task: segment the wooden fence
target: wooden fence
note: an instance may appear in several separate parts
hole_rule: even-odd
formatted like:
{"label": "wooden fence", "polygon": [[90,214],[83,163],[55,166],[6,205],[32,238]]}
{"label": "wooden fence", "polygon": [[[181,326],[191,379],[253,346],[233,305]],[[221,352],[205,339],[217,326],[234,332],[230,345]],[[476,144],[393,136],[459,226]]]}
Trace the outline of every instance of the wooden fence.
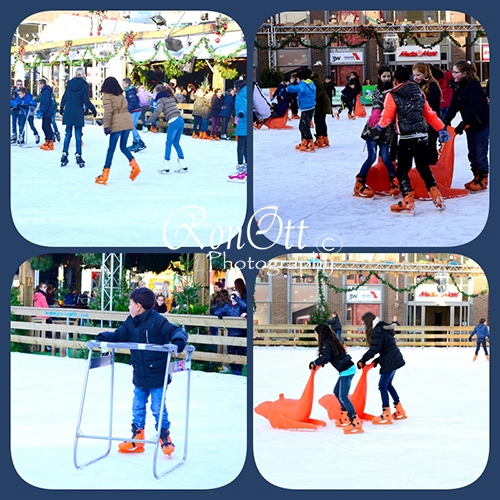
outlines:
{"label": "wooden fence", "polygon": [[[177,105],[185,122],[184,127],[184,133],[191,134],[193,128],[194,118],[192,113],[193,109],[193,103],[178,103]],[[160,132],[166,132],[169,123],[165,119],[162,112],[156,122],[156,126]],[[102,119],[104,110],[103,112],[102,100],[91,100],[95,107],[96,107],[97,115],[96,119]],[[235,129],[234,118],[231,116],[228,126],[228,138],[235,138]],[[147,111],[145,115],[149,122],[152,114],[152,111]],[[140,119],[138,122],[138,130],[142,129],[143,124]],[[211,130],[211,126],[209,122],[209,130]],[[93,117],[91,121],[95,120]]]}
{"label": "wooden fence", "polygon": [[[475,340],[469,342],[468,339],[474,327],[470,326],[463,327],[441,326],[395,326],[395,335],[398,345],[410,347],[470,347],[475,345]],[[316,347],[317,343],[314,334],[315,325],[283,325],[254,325],[253,340],[253,345],[268,346],[303,346]],[[347,346],[366,346],[366,338],[364,334],[364,328],[360,325],[342,326],[342,336]]]}
{"label": "wooden fence", "polygon": [[[48,346],[53,356],[58,348],[61,356],[77,357],[77,350],[87,350],[85,340],[81,340],[81,335],[95,336],[100,332],[114,330],[109,322],[123,322],[130,315],[125,312],[101,311],[85,309],[51,308],[46,309],[41,308],[18,306],[11,306],[11,314],[22,318],[11,320],[11,330],[25,330],[26,334],[11,333],[11,342],[29,345],[32,352],[46,352]],[[188,343],[193,344],[216,346],[218,352],[204,352],[197,350],[193,353],[192,360],[224,363],[248,364],[246,355],[227,354],[227,346],[247,347],[247,337],[227,337],[227,328],[240,328],[247,329],[247,320],[243,318],[226,318],[219,320],[216,316],[196,315],[163,314],[169,321],[183,327],[198,327],[198,333],[190,333]],[[219,335],[211,335],[204,333],[199,333],[199,329],[213,327],[218,328]],[[101,326],[93,326],[89,322],[103,322]],[[47,338],[47,332],[52,332],[52,338]],[[128,353],[129,351],[117,350],[116,352]],[[47,318],[51,319],[53,323],[47,323]]]}

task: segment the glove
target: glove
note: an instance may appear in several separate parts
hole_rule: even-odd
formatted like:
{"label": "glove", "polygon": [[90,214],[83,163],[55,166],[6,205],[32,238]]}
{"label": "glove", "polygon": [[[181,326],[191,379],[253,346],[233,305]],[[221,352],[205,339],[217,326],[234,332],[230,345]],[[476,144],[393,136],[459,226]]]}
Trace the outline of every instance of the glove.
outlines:
{"label": "glove", "polygon": [[103,333],[99,333],[95,338],[95,340],[100,341],[105,341],[105,335]]}
{"label": "glove", "polygon": [[96,119],[95,122],[98,126],[102,126],[103,124],[103,120],[101,119]]}
{"label": "glove", "polygon": [[357,362],[357,368],[360,369],[364,368],[365,366],[365,362],[364,362],[361,360]]}
{"label": "glove", "polygon": [[111,129],[107,128],[104,128],[104,131],[105,135],[109,135],[111,133]]}
{"label": "glove", "polygon": [[379,120],[381,115],[381,111],[378,109],[374,109],[371,114],[368,120],[368,122],[369,126],[373,128],[374,127],[376,126]]}
{"label": "glove", "polygon": [[440,142],[443,143],[445,143],[449,141],[450,140],[450,136],[446,129],[443,129],[438,132]]}
{"label": "glove", "polygon": [[472,337],[469,337],[468,341],[471,341],[472,339]]}
{"label": "glove", "polygon": [[455,133],[459,135],[460,135],[464,132],[465,126],[464,122],[462,120],[457,126],[455,129]]}
{"label": "glove", "polygon": [[377,358],[372,361],[374,362],[372,362],[374,367],[375,367],[379,364],[380,358]]}
{"label": "glove", "polygon": [[97,112],[94,112],[93,115],[94,118],[98,117],[97,116]]}
{"label": "glove", "polygon": [[244,114],[241,110],[240,112],[238,112],[237,116],[240,118],[244,118],[245,115]]}
{"label": "glove", "polygon": [[219,314],[218,316],[219,317],[217,318],[222,320],[223,318],[223,314]]}
{"label": "glove", "polygon": [[315,370],[317,366],[314,361],[311,361],[309,364],[309,369],[311,370]]}
{"label": "glove", "polygon": [[179,339],[175,339],[170,342],[177,347],[178,354],[179,353],[180,353],[184,350],[185,344],[185,343],[183,340]]}

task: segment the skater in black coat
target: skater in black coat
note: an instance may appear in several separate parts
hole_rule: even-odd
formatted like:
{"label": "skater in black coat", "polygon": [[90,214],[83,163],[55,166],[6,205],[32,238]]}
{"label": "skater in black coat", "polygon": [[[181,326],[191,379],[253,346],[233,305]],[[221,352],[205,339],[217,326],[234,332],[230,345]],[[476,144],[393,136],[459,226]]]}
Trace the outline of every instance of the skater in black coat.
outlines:
{"label": "skater in black coat", "polygon": [[[373,361],[375,365],[379,365],[380,369],[379,390],[381,394],[383,411],[382,415],[376,417],[371,421],[375,424],[392,424],[393,419],[401,419],[406,418],[406,414],[402,406],[397,392],[392,383],[396,370],[406,365],[400,350],[397,346],[394,336],[394,331],[388,323],[382,321],[371,312],[367,312],[361,318],[365,327],[368,350],[357,363],[358,368],[362,369],[370,359],[378,354],[378,357]],[[389,401],[389,393],[397,410],[391,416]]]}
{"label": "skater in black coat", "polygon": [[[119,444],[119,451],[125,453],[134,453],[144,451],[144,443],[136,443],[133,439],[144,439],[144,431],[146,420],[146,406],[151,395],[151,410],[155,418],[157,431],[161,413],[163,414],[160,432],[160,440],[163,453],[169,455],[175,450],[170,438],[168,414],[162,397],[167,359],[167,353],[147,350],[131,350],[131,363],[133,367],[133,374],[134,396],[132,408],[132,441],[126,441]],[[189,336],[181,327],[171,324],[168,320],[153,309],[155,302],[155,295],[149,288],[141,287],[133,290],[130,296],[129,310],[130,314],[122,325],[113,332],[101,332],[96,336],[96,340],[108,342],[129,342],[149,344],[173,344],[177,346],[178,352],[182,352]]]}

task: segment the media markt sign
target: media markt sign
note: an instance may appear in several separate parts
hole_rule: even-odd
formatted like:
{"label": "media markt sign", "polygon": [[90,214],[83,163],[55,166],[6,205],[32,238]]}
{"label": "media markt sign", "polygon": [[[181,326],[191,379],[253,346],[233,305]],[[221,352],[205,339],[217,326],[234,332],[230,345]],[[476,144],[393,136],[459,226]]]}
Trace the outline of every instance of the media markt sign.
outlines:
{"label": "media markt sign", "polygon": [[364,50],[336,49],[330,48],[330,65],[341,65],[364,64]]}
{"label": "media markt sign", "polygon": [[436,284],[424,284],[418,286],[415,290],[415,302],[422,303],[420,302],[433,303],[453,303],[462,302],[462,295],[454,285],[447,285],[447,290],[443,293],[438,292]]}
{"label": "media markt sign", "polygon": [[408,45],[406,46],[399,47],[395,55],[395,59],[397,63],[406,64],[413,64],[417,62],[434,63],[440,63],[440,53],[439,49],[425,49],[421,47],[417,46]]}

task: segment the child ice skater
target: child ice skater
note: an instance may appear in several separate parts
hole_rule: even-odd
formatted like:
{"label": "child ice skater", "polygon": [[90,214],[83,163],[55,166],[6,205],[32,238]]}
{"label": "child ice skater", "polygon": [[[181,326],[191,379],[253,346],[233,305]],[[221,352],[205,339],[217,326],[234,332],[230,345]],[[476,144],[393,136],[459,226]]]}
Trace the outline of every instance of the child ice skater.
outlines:
{"label": "child ice skater", "polygon": [[474,329],[471,333],[469,337],[469,342],[476,334],[476,348],[474,356],[472,361],[476,361],[480,349],[482,346],[487,360],[489,361],[489,356],[486,344],[486,338],[490,339],[489,330],[486,324],[486,318],[481,318],[478,325]]}
{"label": "child ice skater", "polygon": [[309,363],[309,368],[313,370],[330,362],[339,373],[339,377],[333,391],[339,401],[341,408],[341,415],[337,425],[343,427],[345,434],[356,433],[362,433],[363,431],[361,422],[357,416],[353,405],[349,398],[349,392],[352,380],[356,371],[356,367],[353,362],[350,355],[346,353],[345,347],[337,336],[327,324],[319,324],[314,331],[316,339],[318,343],[318,358]]}
{"label": "child ice skater", "polygon": [[[373,418],[371,423],[378,424],[392,424],[394,419],[403,419],[407,418],[395,388],[392,383],[396,370],[405,365],[402,354],[396,344],[394,336],[394,330],[386,327],[391,325],[382,321],[371,312],[366,312],[361,319],[365,327],[365,332],[368,350],[357,363],[357,367],[361,369],[365,366],[367,362],[377,354],[380,355],[372,362],[376,365],[380,365],[380,376],[378,388],[381,394],[383,411],[381,415]],[[391,416],[389,400],[389,393],[391,396],[395,406],[395,411]]]}
{"label": "child ice skater", "polygon": [[[133,367],[133,376],[134,394],[132,408],[132,440],[120,443],[118,447],[121,453],[138,453],[144,451],[144,443],[135,442],[134,439],[144,440],[144,432],[146,421],[146,406],[151,395],[151,410],[156,422],[157,432],[160,416],[162,411],[162,426],[159,434],[161,447],[164,454],[171,455],[175,448],[170,437],[170,424],[166,407],[162,398],[167,358],[166,353],[146,350],[131,350],[131,363]],[[108,342],[133,342],[163,345],[168,344],[175,344],[179,352],[183,351],[187,341],[188,335],[183,329],[170,323],[167,319],[153,309],[155,302],[155,293],[144,286],[133,290],[129,298],[129,310],[130,314],[122,325],[113,332],[101,332],[96,336],[96,340]]]}

